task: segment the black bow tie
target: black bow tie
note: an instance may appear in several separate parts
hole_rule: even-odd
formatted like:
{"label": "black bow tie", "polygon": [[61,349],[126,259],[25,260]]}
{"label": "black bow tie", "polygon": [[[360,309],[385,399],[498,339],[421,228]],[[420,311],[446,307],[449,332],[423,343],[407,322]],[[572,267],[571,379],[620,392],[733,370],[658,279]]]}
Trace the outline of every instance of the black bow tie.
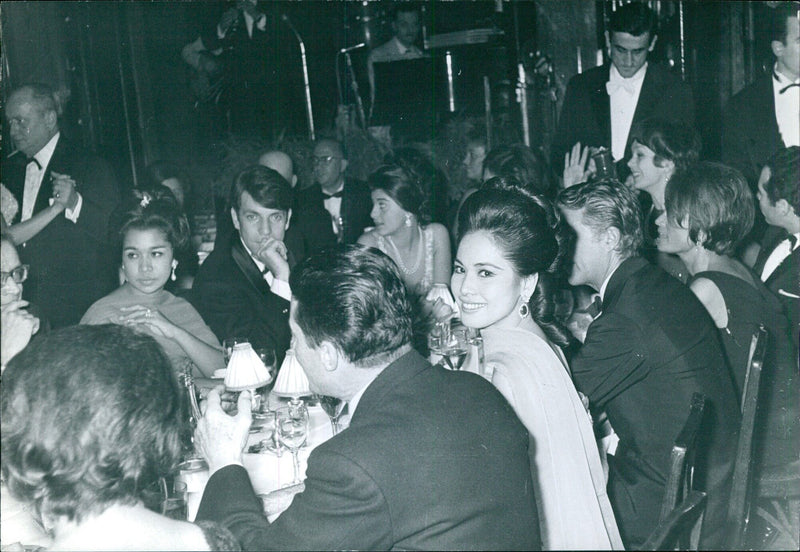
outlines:
{"label": "black bow tie", "polygon": [[793,251],[797,243],[797,237],[793,234],[788,234],[784,240],[784,241],[788,241],[790,245],[790,249]]}
{"label": "black bow tie", "polygon": [[[790,84],[785,86],[779,90],[779,94],[782,94],[792,87],[800,87],[800,83],[792,83]],[[773,75],[774,79],[780,83],[780,80],[777,74],[778,73],[773,72]]]}
{"label": "black bow tie", "polygon": [[323,192],[324,198],[325,200],[333,198],[342,198],[343,196],[343,189],[332,194],[329,194],[325,192]]}

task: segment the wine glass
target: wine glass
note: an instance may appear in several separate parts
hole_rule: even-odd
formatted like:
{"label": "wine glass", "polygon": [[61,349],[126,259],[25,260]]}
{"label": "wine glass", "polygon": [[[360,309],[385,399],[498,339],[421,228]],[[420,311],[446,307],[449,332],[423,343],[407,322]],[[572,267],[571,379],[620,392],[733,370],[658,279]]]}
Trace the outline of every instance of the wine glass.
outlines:
{"label": "wine glass", "polygon": [[460,370],[467,356],[468,346],[467,333],[465,328],[452,329],[450,333],[449,338],[442,352],[444,362],[449,369],[454,370]]}
{"label": "wine glass", "polygon": [[291,401],[288,406],[277,409],[277,425],[278,435],[281,443],[289,449],[293,455],[294,475],[293,484],[300,484],[299,448],[306,442],[309,422],[308,411],[304,403],[299,401]]}
{"label": "wine glass", "polygon": [[340,430],[339,419],[343,412],[346,402],[339,398],[325,395],[319,395],[318,397],[321,406],[329,417],[331,422],[333,435],[336,435]]}
{"label": "wine glass", "polygon": [[276,357],[274,349],[270,348],[259,348],[254,350],[267,369],[270,375],[270,380],[263,386],[258,388],[255,392],[261,396],[259,411],[262,412],[266,412],[270,410],[268,402],[270,392],[274,384],[277,369],[276,366]]}
{"label": "wine glass", "polygon": [[245,343],[249,342],[248,339],[240,337],[230,337],[223,340],[223,354],[225,366],[227,367],[231,357],[234,346],[241,343]]}

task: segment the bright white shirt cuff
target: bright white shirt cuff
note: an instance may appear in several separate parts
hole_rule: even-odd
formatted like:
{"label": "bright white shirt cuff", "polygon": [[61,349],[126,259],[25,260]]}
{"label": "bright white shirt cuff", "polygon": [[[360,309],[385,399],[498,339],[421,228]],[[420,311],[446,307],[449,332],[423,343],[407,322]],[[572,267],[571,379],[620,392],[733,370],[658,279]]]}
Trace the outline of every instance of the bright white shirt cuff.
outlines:
{"label": "bright white shirt cuff", "polygon": [[[74,209],[65,209],[64,214],[67,219],[74,223],[77,223],[81,211],[82,205],[82,198],[81,194],[76,192],[78,197],[77,203]],[[52,198],[49,199],[49,204],[52,205],[56,201]]]}
{"label": "bright white shirt cuff", "polygon": [[289,283],[278,279],[275,277],[270,285],[271,292],[288,301],[292,300],[291,299],[291,291]]}

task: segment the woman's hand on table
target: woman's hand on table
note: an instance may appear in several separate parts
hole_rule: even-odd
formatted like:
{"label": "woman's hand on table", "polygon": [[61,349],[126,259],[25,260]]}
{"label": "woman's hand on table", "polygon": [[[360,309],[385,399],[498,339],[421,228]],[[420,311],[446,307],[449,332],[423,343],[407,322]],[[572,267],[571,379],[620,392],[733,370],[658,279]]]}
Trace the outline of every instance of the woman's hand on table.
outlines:
{"label": "woman's hand on table", "polygon": [[217,470],[231,464],[243,465],[243,452],[246,446],[252,419],[250,391],[244,391],[239,394],[237,405],[238,411],[235,416],[228,415],[222,408],[220,395],[224,387],[219,386],[210,391],[206,399],[201,404],[202,416],[198,422],[194,435],[194,441],[199,451],[205,459],[209,467],[209,474],[213,474]]}

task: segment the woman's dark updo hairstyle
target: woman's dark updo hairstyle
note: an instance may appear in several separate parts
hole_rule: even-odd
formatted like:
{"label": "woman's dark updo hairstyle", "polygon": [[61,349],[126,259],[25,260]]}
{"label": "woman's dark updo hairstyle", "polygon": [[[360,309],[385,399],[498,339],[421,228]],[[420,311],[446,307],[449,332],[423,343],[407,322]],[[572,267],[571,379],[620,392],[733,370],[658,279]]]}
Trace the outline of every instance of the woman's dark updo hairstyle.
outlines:
{"label": "woman's dark updo hairstyle", "polygon": [[522,277],[539,273],[538,283],[529,303],[533,319],[555,344],[565,347],[569,345],[569,334],[565,327],[556,319],[554,295],[567,248],[561,246],[565,234],[559,216],[548,200],[533,193],[514,178],[495,177],[484,183],[481,188],[466,199],[460,211],[457,242],[469,233],[483,231],[488,232],[504,252],[504,256]]}
{"label": "woman's dark updo hairstyle", "polygon": [[127,232],[132,229],[139,230],[156,229],[163,233],[175,252],[181,250],[187,246],[190,236],[190,230],[188,220],[181,210],[171,191],[164,185],[149,191],[133,190],[125,201],[122,212],[115,224],[115,240],[117,244],[117,252],[121,255],[123,241]]}
{"label": "woman's dark updo hairstyle", "polygon": [[394,200],[402,209],[416,216],[421,224],[427,224],[430,220],[429,204],[427,196],[417,174],[397,164],[382,166],[369,175],[368,182],[371,191],[381,190]]}
{"label": "woman's dark updo hairstyle", "polygon": [[384,158],[384,163],[397,165],[404,169],[408,174],[416,178],[422,193],[425,199],[420,210],[425,212],[429,215],[430,221],[445,223],[447,219],[447,194],[448,182],[445,173],[434,164],[431,153],[423,147],[417,146],[405,146],[388,153]]}

